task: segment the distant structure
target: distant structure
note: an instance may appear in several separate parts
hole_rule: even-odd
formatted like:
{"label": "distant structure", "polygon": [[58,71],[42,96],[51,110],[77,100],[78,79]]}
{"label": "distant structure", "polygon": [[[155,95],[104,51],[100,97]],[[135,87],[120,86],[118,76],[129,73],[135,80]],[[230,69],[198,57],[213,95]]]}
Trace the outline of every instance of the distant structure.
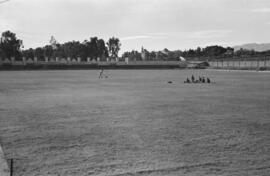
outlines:
{"label": "distant structure", "polygon": [[57,49],[57,42],[55,38],[53,37],[55,36],[51,36],[50,43],[52,47],[54,50]]}
{"label": "distant structure", "polygon": [[141,55],[142,61],[145,61],[146,59],[146,51],[142,46],[141,51]]}
{"label": "distant structure", "polygon": [[187,60],[183,57],[181,56],[179,57],[180,61],[185,62]]}

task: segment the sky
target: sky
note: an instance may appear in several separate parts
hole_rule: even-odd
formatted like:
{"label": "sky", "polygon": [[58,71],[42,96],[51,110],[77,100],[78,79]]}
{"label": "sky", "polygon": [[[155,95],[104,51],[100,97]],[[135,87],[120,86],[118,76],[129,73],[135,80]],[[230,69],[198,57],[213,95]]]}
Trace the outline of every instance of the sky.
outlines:
{"label": "sky", "polygon": [[232,46],[247,43],[270,43],[270,0],[10,0],[4,3],[0,3],[0,33],[9,30],[15,32],[18,38],[23,40],[24,48],[33,48],[43,46],[49,43],[51,36],[54,36],[59,43],[75,40],[82,41],[91,37],[96,36],[107,41],[112,36],[119,38],[121,42],[121,52],[133,50],[140,50],[142,46],[149,50],[160,50],[167,48],[170,50],[182,50],[210,45]]}

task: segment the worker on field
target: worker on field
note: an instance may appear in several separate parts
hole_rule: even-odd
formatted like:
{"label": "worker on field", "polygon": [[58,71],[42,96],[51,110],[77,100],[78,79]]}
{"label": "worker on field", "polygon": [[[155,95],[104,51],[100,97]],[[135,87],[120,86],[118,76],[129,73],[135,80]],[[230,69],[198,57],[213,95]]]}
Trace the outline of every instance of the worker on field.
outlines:
{"label": "worker on field", "polygon": [[103,75],[104,69],[102,68],[99,75],[99,79],[103,78]]}
{"label": "worker on field", "polygon": [[206,78],[202,77],[202,83],[205,83],[205,79]]}
{"label": "worker on field", "polygon": [[193,83],[195,82],[195,78],[193,74],[191,78],[191,79]]}
{"label": "worker on field", "polygon": [[199,81],[201,84],[202,80],[202,79],[199,75]]}
{"label": "worker on field", "polygon": [[188,77],[185,82],[184,80],[184,83],[190,83],[190,81]]}
{"label": "worker on field", "polygon": [[207,83],[211,83],[211,82],[209,78],[207,78]]}

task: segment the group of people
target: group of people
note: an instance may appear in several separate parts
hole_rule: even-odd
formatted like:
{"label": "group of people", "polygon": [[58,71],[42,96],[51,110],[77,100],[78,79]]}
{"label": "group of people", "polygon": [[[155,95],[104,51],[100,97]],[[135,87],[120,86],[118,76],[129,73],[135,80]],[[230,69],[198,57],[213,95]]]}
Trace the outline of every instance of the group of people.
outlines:
{"label": "group of people", "polygon": [[194,75],[192,75],[190,80],[188,77],[184,82],[185,83],[211,83],[211,82],[210,78],[207,77],[206,79],[203,75],[202,77],[200,76],[199,75],[199,79],[195,79]]}
{"label": "group of people", "polygon": [[[191,79],[188,78],[188,76],[184,82],[185,83],[211,83],[210,78],[206,77],[206,79],[203,75],[202,78],[200,75],[198,79],[195,79],[194,75],[193,76],[192,74]],[[99,79],[106,78],[108,78],[108,76],[104,74],[104,70],[102,67],[99,75]],[[169,81],[167,82],[171,84],[172,82],[173,81]]]}

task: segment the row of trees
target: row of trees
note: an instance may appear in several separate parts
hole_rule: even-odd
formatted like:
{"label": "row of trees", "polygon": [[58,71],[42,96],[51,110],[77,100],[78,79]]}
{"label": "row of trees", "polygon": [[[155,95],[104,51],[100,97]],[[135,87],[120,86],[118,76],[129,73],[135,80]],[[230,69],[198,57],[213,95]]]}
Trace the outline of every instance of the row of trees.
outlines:
{"label": "row of trees", "polygon": [[234,52],[234,49],[230,47],[225,48],[221,46],[215,45],[213,46],[208,46],[204,48],[197,47],[197,49],[191,49],[183,51],[182,54],[185,57],[204,57],[223,56],[233,56]]}
{"label": "row of trees", "polygon": [[246,57],[269,56],[270,54],[270,50],[261,52],[253,50],[244,49],[242,48],[238,50],[234,51],[234,48],[228,47],[225,48],[225,47],[215,45],[213,46],[208,46],[204,48],[202,48],[198,47],[197,49],[193,50],[192,49],[184,51],[182,54],[183,56],[188,57],[229,57]]}
{"label": "row of trees", "polygon": [[[93,60],[97,60],[98,57],[101,60],[106,60],[106,58],[116,59],[121,46],[119,39],[114,37],[110,38],[105,44],[105,41],[96,37],[92,37],[88,40],[82,42],[76,41],[67,42],[62,44],[57,43],[55,39],[51,40],[51,44],[43,47],[39,47],[34,49],[30,48],[31,49],[21,50],[23,44],[22,40],[17,39],[16,34],[8,31],[2,33],[0,44],[0,58],[9,58],[14,57],[20,61],[21,57],[32,58],[36,57],[43,61],[45,57],[52,58],[65,58],[70,57],[71,59],[80,57],[83,62],[89,57]],[[135,50],[128,52],[123,53],[122,60],[123,60],[127,57],[131,60],[179,60],[180,56],[192,59],[201,59],[199,60],[215,58],[216,59],[221,58],[244,57],[265,56],[270,55],[270,51],[259,52],[252,50],[241,49],[236,51],[230,47],[224,47],[215,45],[213,46],[208,46],[204,48],[199,47],[195,49],[191,49],[183,51],[179,50],[174,51],[170,51],[166,48],[161,51],[148,51],[142,48],[141,52]]]}
{"label": "row of trees", "polygon": [[200,57],[208,57],[227,56],[233,56],[234,52],[233,48],[229,47],[225,48],[221,46],[207,46],[209,47],[202,48],[198,47],[197,49],[191,49],[183,51],[179,50],[173,51],[171,51],[166,48],[164,50],[155,52],[156,51],[146,51],[148,50],[142,48],[141,54],[137,51],[125,52],[122,57],[128,57],[132,59],[133,61],[134,59],[141,60],[179,60],[180,56],[189,58]]}
{"label": "row of trees", "polygon": [[22,46],[22,40],[17,39],[16,34],[8,31],[2,33],[0,44],[0,57],[5,58],[9,58],[14,57],[17,59],[21,59],[21,57],[32,58],[36,57],[44,61],[45,57],[52,58],[65,58],[69,57],[72,58],[76,58],[80,57],[82,60],[86,60],[88,56],[92,59],[98,60],[96,58],[105,59],[108,57],[114,59],[118,57],[118,53],[120,49],[121,44],[119,39],[114,37],[110,38],[107,43],[102,39],[95,37],[91,37],[90,40],[84,40],[83,42],[75,41],[68,42],[61,44],[57,43],[56,40],[52,43],[43,47],[39,47],[34,49],[30,48],[31,49],[21,50]]}
{"label": "row of trees", "polygon": [[243,57],[246,58],[251,57],[255,57],[270,56],[270,50],[268,51],[258,52],[258,51],[243,49],[241,48],[240,50],[234,51],[234,48],[228,47],[224,47],[216,45],[212,45],[214,46],[208,46],[204,48],[199,47],[195,49],[191,49],[182,51],[181,50],[169,51],[169,50],[165,48],[164,50],[160,51],[148,51],[145,49],[142,49],[141,53],[135,50],[128,52],[123,53],[122,57],[128,57],[132,60],[179,60],[180,55],[181,56],[190,59],[197,59],[201,60],[208,59],[214,59],[235,58],[239,58]]}
{"label": "row of trees", "polygon": [[170,61],[174,61],[178,60],[182,53],[177,51],[169,51],[169,50],[165,48],[164,50],[160,51],[149,51],[145,49],[141,49],[143,50],[140,52],[133,50],[129,52],[129,51],[123,53],[122,58],[126,58],[127,57],[132,61],[138,60],[136,61],[145,60],[153,61],[157,60]]}

